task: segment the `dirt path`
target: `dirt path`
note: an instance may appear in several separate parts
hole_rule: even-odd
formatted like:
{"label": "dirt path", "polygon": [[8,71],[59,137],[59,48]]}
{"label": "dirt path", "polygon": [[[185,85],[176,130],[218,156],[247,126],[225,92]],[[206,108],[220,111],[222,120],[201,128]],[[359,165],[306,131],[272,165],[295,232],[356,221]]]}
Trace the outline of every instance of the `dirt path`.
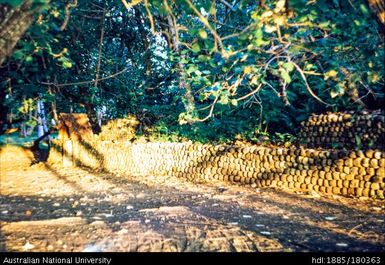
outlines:
{"label": "dirt path", "polygon": [[174,178],[149,176],[145,178],[122,176],[91,172],[79,168],[63,169],[53,168],[43,163],[30,166],[33,157],[32,153],[21,148],[8,147],[0,152],[0,218],[1,224],[0,251],[385,251],[385,225],[384,221],[385,207],[383,202],[336,197],[329,197],[312,194],[299,194],[269,189],[264,190],[221,183],[193,183]]}

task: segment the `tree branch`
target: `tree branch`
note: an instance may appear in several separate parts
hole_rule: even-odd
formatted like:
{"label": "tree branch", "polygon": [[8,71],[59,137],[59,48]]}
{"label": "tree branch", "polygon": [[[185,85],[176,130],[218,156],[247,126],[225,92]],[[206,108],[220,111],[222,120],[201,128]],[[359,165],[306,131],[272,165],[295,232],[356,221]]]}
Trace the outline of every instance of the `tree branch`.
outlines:
{"label": "tree branch", "polygon": [[294,66],[296,69],[300,74],[302,78],[309,93],[318,101],[328,106],[332,106],[336,104],[330,104],[324,101],[316,95],[309,85],[307,81],[306,77],[303,71],[297,64],[292,61],[291,62]]}
{"label": "tree branch", "polygon": [[261,84],[263,83],[259,84],[257,88],[249,93],[241,97],[236,99],[237,101],[246,99],[247,98],[253,95],[258,92],[261,88],[263,84]]}
{"label": "tree branch", "polygon": [[[93,83],[96,81],[94,80],[90,80],[88,81],[83,81],[70,83],[66,83],[60,84],[49,82],[39,82],[40,84],[47,85],[52,85],[56,87],[61,87],[70,86],[88,84]],[[109,76],[98,79],[98,81],[103,81],[108,79],[113,78],[127,71],[128,69],[129,68],[124,68],[124,69],[120,71],[110,75]]]}
{"label": "tree branch", "polygon": [[129,3],[125,0],[121,0],[123,4],[126,8],[127,9],[129,9],[138,4],[142,2],[144,0],[134,0],[130,3]]}

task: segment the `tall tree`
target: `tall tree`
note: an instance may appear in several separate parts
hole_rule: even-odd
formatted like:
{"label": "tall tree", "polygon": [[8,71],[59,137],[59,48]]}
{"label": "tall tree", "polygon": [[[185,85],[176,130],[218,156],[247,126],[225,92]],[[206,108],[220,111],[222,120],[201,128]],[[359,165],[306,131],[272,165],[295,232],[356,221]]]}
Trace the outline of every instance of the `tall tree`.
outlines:
{"label": "tall tree", "polygon": [[35,15],[41,11],[41,5],[36,5],[34,0],[14,1],[8,0],[10,1],[2,1],[0,4],[0,66],[8,56],[12,54],[13,49],[19,40],[34,21]]}

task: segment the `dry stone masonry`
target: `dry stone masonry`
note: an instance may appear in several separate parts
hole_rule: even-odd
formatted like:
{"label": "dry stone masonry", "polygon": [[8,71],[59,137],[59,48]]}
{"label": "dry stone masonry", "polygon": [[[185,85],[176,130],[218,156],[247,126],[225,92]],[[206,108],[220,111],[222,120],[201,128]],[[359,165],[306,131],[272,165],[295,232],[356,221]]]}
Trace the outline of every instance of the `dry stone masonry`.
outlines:
{"label": "dry stone masonry", "polygon": [[216,180],[262,187],[280,188],[306,192],[316,191],[320,193],[359,197],[368,197],[384,199],[385,183],[385,152],[379,149],[368,149],[361,151],[337,149],[317,149],[298,147],[282,148],[284,147],[246,146],[208,145],[196,144],[190,142],[180,143],[135,143],[125,140],[104,140],[94,136],[79,141],[73,140],[60,139],[55,142],[55,146],[50,152],[49,163],[60,163],[69,159],[76,165],[103,170],[121,175],[135,175],[144,177],[150,175],[168,175],[180,177],[193,181],[207,181]]}
{"label": "dry stone masonry", "polygon": [[318,115],[312,115],[307,121],[302,123],[302,127],[299,136],[303,141],[307,147],[340,148],[346,148],[350,149],[354,148],[363,149],[378,149],[385,150],[385,113],[382,111],[376,111],[370,112],[364,111],[357,113],[352,112],[338,113],[329,113]]}

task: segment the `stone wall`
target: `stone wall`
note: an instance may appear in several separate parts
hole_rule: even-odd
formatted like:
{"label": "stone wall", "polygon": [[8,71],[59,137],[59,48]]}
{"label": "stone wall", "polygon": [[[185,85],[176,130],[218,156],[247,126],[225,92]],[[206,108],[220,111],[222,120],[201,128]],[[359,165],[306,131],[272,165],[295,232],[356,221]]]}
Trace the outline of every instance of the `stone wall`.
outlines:
{"label": "stone wall", "polygon": [[338,113],[329,113],[318,115],[312,115],[307,121],[302,123],[302,127],[299,136],[307,147],[339,148],[356,149],[372,149],[376,148],[385,151],[385,112],[377,111],[370,112],[365,111],[356,113],[352,112]]}
{"label": "stone wall", "polygon": [[67,160],[73,160],[74,164],[119,174],[144,176],[151,175],[170,175],[192,180],[218,180],[249,185],[253,184],[259,187],[267,187],[286,188],[301,191],[312,191],[329,194],[359,197],[360,196],[384,199],[385,181],[385,152],[378,150],[355,151],[335,150],[319,150],[307,148],[295,147],[287,148],[254,146],[242,147],[218,145],[218,146],[187,143],[132,143],[128,141],[103,141],[95,137],[87,141],[80,141],[62,140],[56,141],[49,158],[49,163],[63,163],[63,153]]}

